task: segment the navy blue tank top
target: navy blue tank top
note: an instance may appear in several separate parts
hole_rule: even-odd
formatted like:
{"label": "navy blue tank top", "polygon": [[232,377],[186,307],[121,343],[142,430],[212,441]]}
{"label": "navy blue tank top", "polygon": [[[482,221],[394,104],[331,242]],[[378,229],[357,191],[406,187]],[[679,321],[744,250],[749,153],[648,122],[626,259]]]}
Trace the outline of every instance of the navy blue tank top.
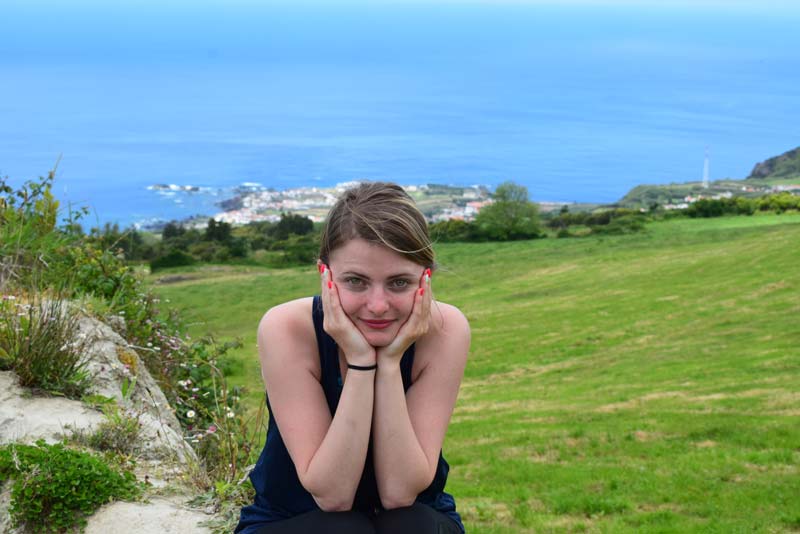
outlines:
{"label": "navy blue tank top", "polygon": [[[234,532],[238,534],[253,534],[265,523],[287,519],[297,515],[319,509],[311,494],[303,488],[275,421],[267,398],[269,417],[266,445],[249,477],[256,491],[254,503],[245,507],[241,510],[239,523]],[[324,330],[322,304],[319,296],[315,296],[312,305],[312,314],[321,364],[321,382],[332,417],[336,410],[343,385],[339,364],[338,345]],[[436,473],[430,486],[417,496],[416,501],[443,513],[456,521],[464,533],[464,529],[452,496],[444,492],[449,466],[440,452]],[[353,509],[373,517],[382,510],[376,481],[370,440],[364,470],[355,495]],[[413,344],[404,354],[400,363],[402,379],[406,391],[410,388],[414,353]]]}

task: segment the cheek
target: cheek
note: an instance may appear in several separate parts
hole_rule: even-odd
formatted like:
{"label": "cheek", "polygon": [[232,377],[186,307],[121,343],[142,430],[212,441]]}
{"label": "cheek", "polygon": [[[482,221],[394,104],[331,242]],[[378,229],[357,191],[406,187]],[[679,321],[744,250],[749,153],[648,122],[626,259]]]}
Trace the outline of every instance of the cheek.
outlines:
{"label": "cheek", "polygon": [[415,295],[414,291],[410,291],[396,296],[394,300],[394,307],[399,310],[405,320],[411,313],[413,309]]}
{"label": "cheek", "polygon": [[339,299],[345,313],[349,316],[354,315],[362,305],[360,294],[342,289],[339,290]]}

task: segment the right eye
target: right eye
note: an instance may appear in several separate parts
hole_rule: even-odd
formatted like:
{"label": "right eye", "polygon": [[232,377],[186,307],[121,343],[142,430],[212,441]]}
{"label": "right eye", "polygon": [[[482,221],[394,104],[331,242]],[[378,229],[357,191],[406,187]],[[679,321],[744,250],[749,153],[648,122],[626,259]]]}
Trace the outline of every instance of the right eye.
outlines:
{"label": "right eye", "polygon": [[349,277],[345,279],[345,283],[350,286],[355,288],[364,287],[364,280],[357,277]]}

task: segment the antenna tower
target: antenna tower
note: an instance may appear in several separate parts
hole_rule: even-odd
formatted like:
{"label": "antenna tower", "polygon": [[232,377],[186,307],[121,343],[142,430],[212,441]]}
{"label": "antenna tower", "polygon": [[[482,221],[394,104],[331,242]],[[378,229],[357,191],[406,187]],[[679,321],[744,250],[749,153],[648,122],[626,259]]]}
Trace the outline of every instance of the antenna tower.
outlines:
{"label": "antenna tower", "polygon": [[705,150],[705,154],[703,174],[703,188],[708,190],[709,186],[709,150],[707,145]]}

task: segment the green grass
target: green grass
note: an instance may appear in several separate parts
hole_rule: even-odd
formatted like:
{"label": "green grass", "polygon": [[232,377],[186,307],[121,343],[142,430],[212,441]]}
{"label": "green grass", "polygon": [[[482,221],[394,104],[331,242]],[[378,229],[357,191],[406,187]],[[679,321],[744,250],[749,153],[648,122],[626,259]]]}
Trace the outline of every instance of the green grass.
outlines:
{"label": "green grass", "polygon": [[[447,489],[455,495],[470,533],[560,532],[800,532],[800,214],[762,215],[701,220],[680,219],[652,224],[643,235],[487,244],[442,244],[437,248],[443,269],[434,276],[435,296],[460,307],[471,321],[473,340],[469,364],[444,448],[452,469]],[[195,335],[210,330],[224,337],[241,337],[245,345],[233,355],[240,362],[232,379],[253,389],[247,401],[254,405],[263,399],[254,336],[262,312],[281,301],[314,293],[318,284],[315,266],[279,271],[233,269],[196,280],[158,287],[158,291],[190,315]]]}

